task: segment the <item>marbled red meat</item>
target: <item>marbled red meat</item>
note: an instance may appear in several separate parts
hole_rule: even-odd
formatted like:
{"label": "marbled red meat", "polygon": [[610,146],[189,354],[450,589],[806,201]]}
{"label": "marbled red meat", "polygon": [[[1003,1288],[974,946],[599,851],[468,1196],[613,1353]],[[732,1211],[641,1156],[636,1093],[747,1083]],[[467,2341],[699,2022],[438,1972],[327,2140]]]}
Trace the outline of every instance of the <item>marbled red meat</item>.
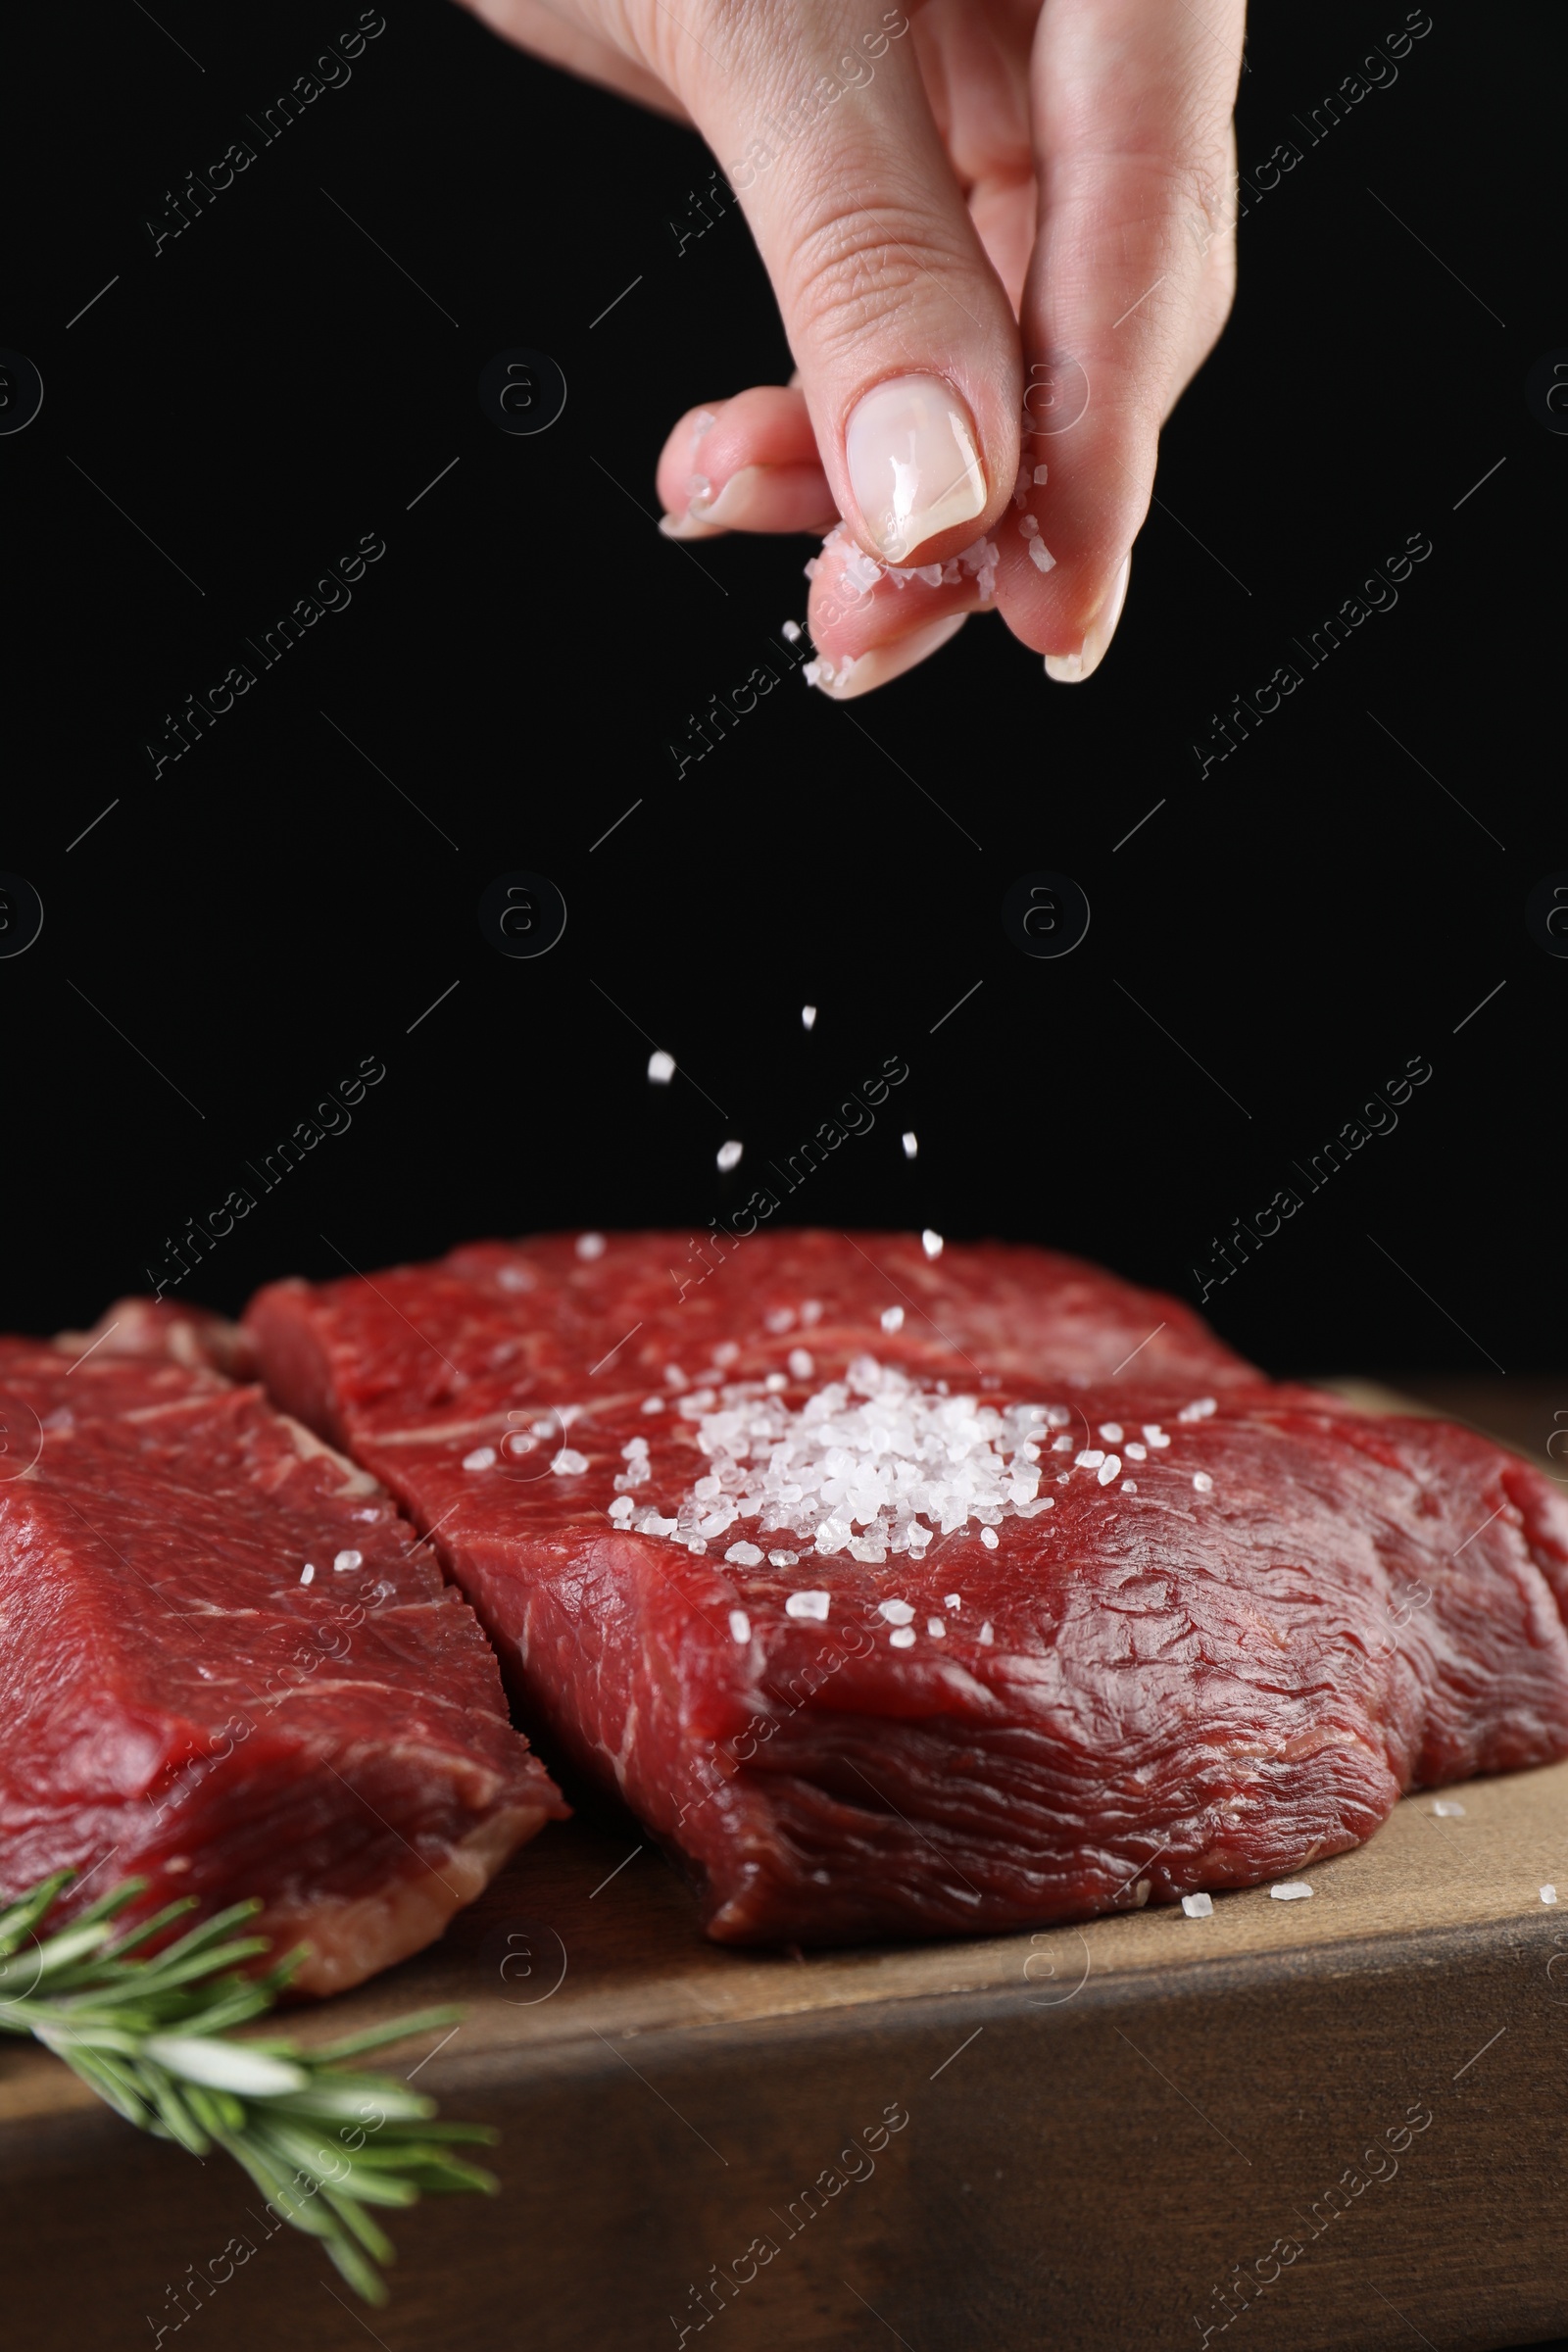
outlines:
{"label": "marbled red meat", "polygon": [[[1480,1437],[1428,1420],[1362,1417],[1323,1394],[1269,1385],[1182,1307],[1071,1260],[1024,1250],[950,1248],[934,1264],[907,1239],[781,1233],[749,1240],[682,1298],[685,1245],[658,1235],[476,1245],[430,1266],[260,1293],[246,1319],[272,1393],[381,1477],[435,1542],[489,1631],[525,1715],[627,1800],[705,1884],[710,1934],[740,1942],[997,1930],[1265,1880],[1359,1842],[1408,1788],[1539,1763],[1568,1751],[1568,1512],[1548,1481]],[[727,1462],[714,1431],[800,1415],[848,1373],[845,1410],[945,1412],[970,1396],[975,1427],[1035,1431],[1037,1459],[1014,1454],[1015,1499],[902,1551],[896,1518],[826,1530],[827,1549],[743,1503],[747,1472],[773,1459],[767,1433]]]}
{"label": "marbled red meat", "polygon": [[257,1895],[276,1951],[309,1940],[301,1989],[334,1991],[419,1948],[563,1803],[508,1718],[494,1658],[471,1613],[376,1483],[247,1389],[194,1360],[187,1331],[156,1316],[124,1327],[85,1358],[37,1342],[0,1341],[0,1420],[7,1441],[0,1489],[0,1901],[63,1868],[80,1873],[78,1903],[134,1875],[150,1882],[130,1918],[193,1894],[206,1912]]}

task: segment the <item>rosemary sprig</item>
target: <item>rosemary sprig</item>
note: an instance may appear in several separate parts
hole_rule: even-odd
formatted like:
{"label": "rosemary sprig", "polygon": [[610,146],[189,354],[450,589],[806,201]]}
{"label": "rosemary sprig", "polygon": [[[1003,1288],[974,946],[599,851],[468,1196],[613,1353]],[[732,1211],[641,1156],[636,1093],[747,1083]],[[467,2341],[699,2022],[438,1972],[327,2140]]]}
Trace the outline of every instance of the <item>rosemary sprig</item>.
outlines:
{"label": "rosemary sprig", "polygon": [[235,1933],[263,1907],[258,1900],[235,1904],[146,1958],[137,1951],[196,1905],[193,1898],[177,1901],[123,1934],[113,1923],[148,1882],[129,1880],[52,1934],[39,1935],[73,1874],[62,1871],[0,1911],[0,2031],[32,2034],[129,2123],[204,2157],[216,2143],[244,2168],[279,2218],[318,2239],[348,2284],[372,2305],[388,2299],[377,2265],[392,2263],[396,2250],[368,2208],[413,2206],[423,2191],[496,2191],[496,2178],[453,2153],[453,2143],[495,2141],[488,2127],[435,2122],[436,2102],[387,2076],[351,2070],[346,2062],[373,2048],[457,2021],[462,2012],[447,2007],[411,2014],[321,2047],[306,2049],[288,2037],[231,2039],[232,2031],[270,2010],[303,1957],[303,1947],[261,1976],[241,1976],[239,1966],[269,1949],[268,1938]]}

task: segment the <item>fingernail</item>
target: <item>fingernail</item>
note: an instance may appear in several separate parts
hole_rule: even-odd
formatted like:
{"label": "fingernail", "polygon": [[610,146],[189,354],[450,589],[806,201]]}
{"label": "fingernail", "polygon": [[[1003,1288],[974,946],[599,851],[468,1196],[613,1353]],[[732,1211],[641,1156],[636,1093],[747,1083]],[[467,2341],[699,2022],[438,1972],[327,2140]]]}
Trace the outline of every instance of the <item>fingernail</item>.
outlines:
{"label": "fingernail", "polygon": [[[694,472],[689,478],[688,507],[685,514],[668,514],[661,518],[659,527],[662,535],[675,540],[701,539],[719,534],[728,526],[729,516],[715,514],[714,510],[723,500],[729,487],[728,483],[716,501],[710,501],[710,481],[706,475]],[[700,428],[694,436],[694,445],[703,436]],[[742,471],[756,471],[744,467]]]}
{"label": "fingernail", "polygon": [[1091,622],[1078,653],[1061,656],[1046,655],[1043,660],[1046,672],[1056,683],[1080,682],[1088,678],[1100,664],[1115,631],[1125,600],[1130,572],[1130,554],[1123,561],[1110,590]]}
{"label": "fingernail", "polygon": [[686,515],[662,517],[660,527],[664,536],[676,539],[697,539],[719,534],[725,530],[748,527],[755,516],[753,493],[766,470],[759,465],[740,466],[714,497],[710,495],[710,482],[706,476],[693,474]]}
{"label": "fingernail", "polygon": [[936,652],[957,633],[969,615],[958,612],[857,657],[851,657],[836,664],[827,660],[806,665],[810,684],[836,701],[846,702],[889,683]]}
{"label": "fingernail", "polygon": [[753,491],[764,474],[764,468],[757,464],[738,467],[715,497],[710,497],[706,488],[700,493],[694,490],[688,510],[692,516],[706,523],[726,528],[744,527],[753,516]]}
{"label": "fingernail", "polygon": [[680,541],[704,539],[723,534],[724,525],[711,523],[689,512],[684,514],[665,514],[660,518],[659,527],[661,533],[668,539]]}
{"label": "fingernail", "polygon": [[850,416],[846,435],[847,465],[856,500],[874,550],[887,561],[901,563],[932,536],[974,519],[985,508],[987,494],[971,418],[950,384],[928,375],[906,375],[881,383],[862,397]]}

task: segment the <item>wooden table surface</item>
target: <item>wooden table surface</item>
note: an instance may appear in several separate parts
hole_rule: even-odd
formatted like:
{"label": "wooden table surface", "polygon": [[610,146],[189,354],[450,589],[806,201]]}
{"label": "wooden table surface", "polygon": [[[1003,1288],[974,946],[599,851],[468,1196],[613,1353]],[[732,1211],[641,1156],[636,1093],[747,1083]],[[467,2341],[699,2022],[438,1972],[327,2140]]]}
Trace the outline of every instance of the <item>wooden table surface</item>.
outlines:
{"label": "wooden table surface", "polygon": [[[1206,1921],[1165,1907],[1035,1935],[796,1956],[708,1944],[689,1892],[629,1818],[608,1808],[546,1831],[432,1951],[295,2022],[314,2036],[431,2001],[461,2001],[466,2021],[430,2057],[433,2034],[398,2059],[454,2113],[499,2124],[500,2199],[435,2201],[391,2221],[402,2254],[389,2309],[364,2313],[308,2242],[259,2224],[260,2198],[221,2157],[203,2167],[131,2132],[31,2045],[0,2052],[0,2204],[9,2245],[7,2336],[30,2352],[164,2342],[458,2351],[594,2352],[699,2342],[712,2328],[733,2352],[1008,2351],[1219,2343],[1228,2312],[1259,2347],[1509,2346],[1568,2332],[1568,1763],[1445,1792],[1463,1812],[1437,1815],[1431,1793],[1409,1798],[1366,1847],[1310,1868],[1311,1899],[1282,1903],[1261,1889],[1217,1897]],[[1516,1438],[1544,1446],[1555,1405],[1543,1397]],[[194,2274],[224,2279],[177,2328]]]}

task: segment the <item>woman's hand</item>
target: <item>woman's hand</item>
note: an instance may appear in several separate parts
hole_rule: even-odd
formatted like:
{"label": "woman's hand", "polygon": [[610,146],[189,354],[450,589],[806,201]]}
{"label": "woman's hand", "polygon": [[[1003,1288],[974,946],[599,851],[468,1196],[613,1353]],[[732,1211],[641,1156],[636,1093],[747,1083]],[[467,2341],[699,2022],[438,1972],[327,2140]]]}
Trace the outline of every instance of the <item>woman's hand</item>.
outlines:
{"label": "woman's hand", "polygon": [[669,533],[842,529],[815,567],[808,619],[827,690],[848,697],[894,677],[954,634],[967,612],[993,602],[1058,681],[1087,678],[1104,654],[1126,592],[1131,546],[1151,501],[1159,425],[1220,333],[1234,289],[1232,111],[1242,50],[1245,0],[915,0],[906,11],[833,0],[469,0],[488,23],[535,53],[696,124],[726,171],[767,266],[799,370],[790,387],[757,387],[684,416],[666,443],[657,476]]}

